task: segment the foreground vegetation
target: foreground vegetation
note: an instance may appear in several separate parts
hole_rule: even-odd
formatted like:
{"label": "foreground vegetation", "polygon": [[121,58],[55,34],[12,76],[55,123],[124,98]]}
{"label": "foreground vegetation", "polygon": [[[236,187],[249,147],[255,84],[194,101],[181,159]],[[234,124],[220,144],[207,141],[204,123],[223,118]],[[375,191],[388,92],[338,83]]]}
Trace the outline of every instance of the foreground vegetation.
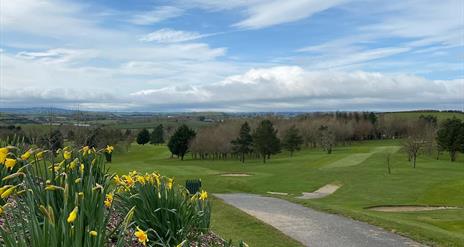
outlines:
{"label": "foreground vegetation", "polygon": [[210,221],[210,205],[206,191],[192,195],[184,188],[174,183],[173,179],[164,177],[154,172],[142,174],[133,171],[126,175],[113,177],[107,172],[105,158],[112,155],[113,148],[109,146],[105,149],[99,150],[86,146],[79,150],[66,147],[55,152],[45,150],[13,140],[1,143],[0,154],[0,179],[2,187],[0,189],[0,241],[2,246],[13,247],[21,246],[25,247],[84,246],[170,246],[183,247],[199,241],[202,235],[208,233]]}
{"label": "foreground vegetation", "polygon": [[[437,161],[435,156],[422,155],[418,157],[416,169],[408,160],[408,155],[400,150],[402,141],[395,140],[357,142],[351,145],[336,147],[330,156],[319,149],[305,149],[290,158],[289,153],[281,153],[272,158],[264,165],[260,159],[249,160],[244,165],[238,160],[195,160],[187,158],[183,161],[170,158],[170,152],[166,146],[147,146],[133,145],[128,153],[116,157],[111,165],[111,170],[118,173],[124,173],[131,169],[149,172],[155,170],[174,177],[180,182],[193,178],[201,178],[205,189],[215,193],[238,192],[265,194],[270,191],[290,193],[280,197],[310,207],[342,214],[390,229],[423,242],[447,246],[464,246],[464,199],[462,178],[464,174],[464,158],[458,155],[456,163],[450,162],[448,154],[442,153]],[[257,246],[295,246],[294,242],[246,215],[219,202],[215,201],[222,210],[212,212],[212,229],[227,237],[236,237],[253,243]],[[365,208],[377,205],[443,205],[460,207],[458,209],[438,211],[399,213],[374,212]],[[302,200],[294,198],[304,192],[313,191],[326,184],[335,182],[343,185],[335,194],[326,198],[314,200]],[[252,175],[247,177],[225,177],[220,175],[226,173],[244,173]],[[256,238],[256,234],[265,231],[279,238]],[[250,223],[246,230],[233,230],[227,225],[244,225]],[[390,153],[391,175],[387,172],[386,157]]]}

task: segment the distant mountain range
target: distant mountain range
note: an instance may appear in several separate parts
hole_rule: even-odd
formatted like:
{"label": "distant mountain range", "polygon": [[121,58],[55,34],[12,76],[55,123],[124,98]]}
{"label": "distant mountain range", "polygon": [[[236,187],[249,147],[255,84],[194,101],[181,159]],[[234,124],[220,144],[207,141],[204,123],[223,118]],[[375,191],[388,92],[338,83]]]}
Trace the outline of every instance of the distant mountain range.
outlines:
{"label": "distant mountain range", "polygon": [[72,114],[78,112],[75,110],[73,110],[58,108],[38,107],[32,107],[28,108],[0,108],[0,112],[2,113],[19,114],[41,114],[39,115],[46,114],[50,114],[50,113],[54,114],[58,114],[62,115],[63,114]]}

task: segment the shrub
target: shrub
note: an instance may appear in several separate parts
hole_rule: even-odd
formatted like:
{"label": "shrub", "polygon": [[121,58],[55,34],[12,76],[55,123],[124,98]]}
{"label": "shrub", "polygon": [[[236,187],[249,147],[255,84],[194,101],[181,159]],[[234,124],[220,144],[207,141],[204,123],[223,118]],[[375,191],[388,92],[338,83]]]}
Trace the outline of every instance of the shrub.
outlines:
{"label": "shrub", "polygon": [[80,150],[72,150],[68,148],[58,151],[58,156],[52,155],[46,155],[49,151],[31,150],[25,152],[15,147],[6,148],[15,152],[8,152],[8,158],[3,164],[7,165],[8,159],[14,160],[16,164],[10,170],[14,170],[18,165],[17,171],[1,180],[8,183],[20,178],[22,183],[13,183],[5,185],[0,189],[2,192],[1,197],[8,200],[1,208],[5,215],[3,224],[0,228],[0,232],[4,246],[35,246],[39,247],[52,246],[104,246],[111,237],[118,239],[116,246],[122,246],[124,242],[122,235],[124,231],[129,225],[131,212],[119,229],[109,232],[107,228],[112,210],[112,203],[110,199],[113,193],[110,187],[111,176],[107,174],[102,151],[98,151],[85,147]]}
{"label": "shrub", "polygon": [[157,173],[138,175],[135,171],[119,178],[116,175],[115,180],[118,185],[118,190],[122,192],[116,197],[120,200],[122,207],[126,210],[135,207],[134,218],[135,224],[142,229],[147,231],[150,243],[154,246],[174,246],[194,237],[196,233],[204,233],[209,229],[211,208],[205,190],[192,196],[191,197],[185,188],[174,184],[173,179],[161,176]]}

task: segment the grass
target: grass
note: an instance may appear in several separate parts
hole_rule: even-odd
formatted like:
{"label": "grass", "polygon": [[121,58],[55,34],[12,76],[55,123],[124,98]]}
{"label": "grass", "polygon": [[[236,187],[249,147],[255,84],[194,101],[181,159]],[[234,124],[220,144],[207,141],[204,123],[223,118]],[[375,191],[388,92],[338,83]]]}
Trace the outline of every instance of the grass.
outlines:
{"label": "grass", "polygon": [[[398,150],[399,142],[390,140],[358,143],[351,146],[337,147],[330,156],[318,149],[306,149],[297,153],[291,159],[286,152],[273,157],[268,163],[262,164],[260,160],[250,160],[244,165],[234,160],[201,161],[188,159],[184,161],[169,158],[169,152],[165,146],[133,145],[128,153],[114,155],[114,162],[111,166],[114,172],[123,173],[134,169],[147,172],[160,171],[163,175],[174,176],[179,183],[189,178],[201,178],[206,190],[213,193],[242,192],[264,194],[268,191],[285,192],[290,195],[278,197],[317,209],[341,214],[378,225],[428,244],[446,246],[464,246],[464,209],[406,213],[389,213],[369,211],[366,207],[378,205],[440,205],[464,207],[464,160],[462,156],[454,163],[448,162],[449,158],[443,154],[439,161],[426,155],[420,156],[415,170],[408,162],[406,155]],[[213,212],[213,229],[226,238],[240,239],[251,242],[251,246],[298,246],[276,230],[239,211],[216,200]],[[333,181],[343,185],[334,195],[325,198],[314,200],[302,200],[294,198],[304,192],[311,192]],[[391,156],[392,174],[388,175],[385,160],[386,152],[394,152]],[[224,177],[217,175],[231,172],[252,174],[248,177]],[[277,245],[267,245],[270,237],[275,238],[272,243]],[[350,166],[344,165],[343,159]]]}

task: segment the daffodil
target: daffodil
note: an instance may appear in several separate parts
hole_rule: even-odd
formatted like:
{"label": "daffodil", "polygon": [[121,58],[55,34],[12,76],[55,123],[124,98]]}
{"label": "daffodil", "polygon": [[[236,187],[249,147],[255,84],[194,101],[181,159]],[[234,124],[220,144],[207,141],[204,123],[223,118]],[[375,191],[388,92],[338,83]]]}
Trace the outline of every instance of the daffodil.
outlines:
{"label": "daffodil", "polygon": [[26,151],[23,155],[22,153],[21,158],[23,160],[28,160],[30,158],[32,150],[30,150]]}
{"label": "daffodil", "polygon": [[74,183],[75,181],[75,184],[81,183],[79,182],[83,179],[80,178],[76,178],[78,179],[75,179]]}
{"label": "daffodil", "polygon": [[2,181],[4,181],[15,178],[20,176],[24,176],[26,174],[22,172],[17,172],[15,173],[14,173],[3,178]]}
{"label": "daffodil", "polygon": [[42,152],[38,152],[36,155],[36,158],[39,159],[43,159],[45,152],[46,151],[40,151]]}
{"label": "daffodil", "polygon": [[106,200],[105,198],[104,205],[108,208],[110,208],[112,204],[113,200],[113,195],[114,194],[110,193],[106,195]]}
{"label": "daffodil", "polygon": [[90,236],[95,237],[99,234],[95,231],[91,231],[89,232]]}
{"label": "daffodil", "polygon": [[83,154],[86,155],[89,153],[90,148],[88,146],[84,146],[82,149]]}
{"label": "daffodil", "polygon": [[80,173],[83,174],[84,172],[84,168],[85,168],[84,164],[81,164],[80,167]]}
{"label": "daffodil", "polygon": [[141,175],[137,176],[136,177],[137,182],[142,183],[140,184],[145,184],[146,181],[144,176],[139,176]]}
{"label": "daffodil", "polygon": [[114,176],[113,181],[114,179],[114,181],[117,185],[121,185],[123,183],[121,179],[118,175]]}
{"label": "daffodil", "polygon": [[4,148],[0,148],[0,163],[2,163],[2,165],[5,161],[9,151],[9,149],[5,147]]}
{"label": "daffodil", "polygon": [[68,151],[64,151],[63,154],[64,159],[67,160],[71,159],[72,155],[72,152]]}
{"label": "daffodil", "polygon": [[208,196],[208,195],[206,191],[201,191],[199,199],[200,198],[202,200],[206,200]]}
{"label": "daffodil", "polygon": [[72,170],[76,168],[78,164],[78,160],[77,158],[73,160],[68,166],[69,169]]}
{"label": "daffodil", "polygon": [[172,189],[173,185],[173,179],[171,178],[169,178],[167,182],[167,185],[169,189]]}
{"label": "daffodil", "polygon": [[6,158],[5,163],[5,167],[11,170],[12,170],[15,165],[16,165],[17,161],[18,160],[14,159]]}
{"label": "daffodil", "polygon": [[67,219],[68,224],[69,223],[73,223],[76,220],[78,211],[78,207],[75,207],[70,213]]}
{"label": "daffodil", "polygon": [[16,188],[16,186],[12,186],[14,187],[11,187],[5,190],[0,196],[3,200],[4,199],[8,197],[13,193]]}
{"label": "daffodil", "polygon": [[113,146],[106,145],[108,146],[105,148],[105,152],[111,154],[113,152],[114,148]]}
{"label": "daffodil", "polygon": [[146,242],[150,241],[148,240],[148,236],[146,232],[142,230],[138,227],[137,228],[137,229],[135,233],[134,234],[137,238],[139,242],[143,244],[145,246],[146,246]]}

